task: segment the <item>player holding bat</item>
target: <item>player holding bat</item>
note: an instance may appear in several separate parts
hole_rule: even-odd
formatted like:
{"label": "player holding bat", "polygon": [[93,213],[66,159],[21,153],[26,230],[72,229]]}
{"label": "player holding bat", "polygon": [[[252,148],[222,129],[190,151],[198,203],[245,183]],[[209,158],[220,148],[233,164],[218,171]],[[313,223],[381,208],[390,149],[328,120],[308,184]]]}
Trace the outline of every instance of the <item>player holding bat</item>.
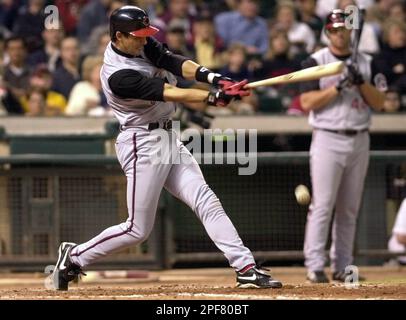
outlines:
{"label": "player holding bat", "polygon": [[[193,210],[204,226],[208,234],[215,244],[224,254],[236,272],[237,285],[242,288],[280,288],[282,284],[256,265],[252,253],[243,243],[217,197],[207,184],[197,163],[189,151],[179,140],[170,119],[176,108],[176,102],[185,102],[192,103],[205,102],[210,105],[224,107],[233,99],[249,95],[249,89],[242,89],[247,82],[237,82],[209,70],[182,56],[175,55],[153,37],[159,30],[150,25],[148,16],[143,9],[133,6],[125,6],[114,11],[110,17],[110,31],[111,41],[106,48],[101,76],[103,90],[111,107],[120,123],[120,133],[117,138],[116,149],[118,159],[127,177],[127,197],[128,217],[127,221],[109,228],[85,243],[79,244],[64,242],[59,246],[59,256],[53,274],[55,290],[67,290],[69,282],[95,261],[118,250],[141,243],[148,237],[153,227],[160,193],[163,188],[184,202]],[[189,79],[207,83],[213,86],[211,90],[187,89],[177,88],[175,75]],[[173,157],[172,161],[155,162],[151,150],[155,150],[159,137],[159,129],[167,131],[168,145],[160,151],[162,160]]]}
{"label": "player holding bat", "polygon": [[[371,109],[379,110],[383,107],[384,97],[382,91],[386,88],[385,76],[375,73],[372,60],[368,55],[357,52],[357,45],[351,45],[352,29],[346,27],[347,15],[341,10],[335,10],[326,18],[325,31],[330,41],[329,47],[319,50],[302,64],[306,68],[342,60],[348,66],[343,74],[325,77],[319,80],[302,83],[302,93],[300,99],[303,109],[310,112],[308,121],[314,129],[310,151],[310,167],[313,195],[307,218],[304,245],[305,265],[308,271],[307,278],[312,283],[330,282],[324,270],[326,262],[325,252],[330,223],[334,215],[330,253],[330,260],[333,280],[344,282],[348,276],[345,272],[346,267],[352,264],[353,258],[352,254],[356,228],[356,222],[363,191],[363,187],[369,160],[369,132]],[[357,44],[360,34],[360,30],[354,38]]]}

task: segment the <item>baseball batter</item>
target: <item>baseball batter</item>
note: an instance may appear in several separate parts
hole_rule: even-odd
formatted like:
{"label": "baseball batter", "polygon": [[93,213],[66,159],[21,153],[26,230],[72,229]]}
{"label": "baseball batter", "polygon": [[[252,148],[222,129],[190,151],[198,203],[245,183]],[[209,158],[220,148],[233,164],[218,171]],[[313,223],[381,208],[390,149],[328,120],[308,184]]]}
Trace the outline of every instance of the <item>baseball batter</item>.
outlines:
{"label": "baseball batter", "polygon": [[353,258],[352,254],[356,228],[356,222],[362,196],[364,181],[368,167],[370,142],[368,130],[370,123],[371,108],[379,110],[383,107],[384,95],[376,86],[385,87],[383,75],[375,75],[371,57],[358,53],[357,67],[351,64],[351,30],[345,28],[346,14],[341,10],[335,10],[327,17],[325,29],[330,42],[329,47],[319,50],[303,63],[304,68],[337,61],[345,61],[348,67],[344,75],[326,77],[316,81],[303,83],[302,87],[301,102],[304,109],[310,111],[309,122],[314,129],[310,151],[310,167],[313,195],[307,219],[304,244],[305,265],[308,269],[307,278],[312,283],[330,282],[324,270],[326,262],[325,250],[331,221],[335,210],[332,228],[332,238],[330,252],[330,262],[334,280],[344,282],[346,277],[345,268],[352,264]]}
{"label": "baseball batter", "polygon": [[[249,94],[248,90],[242,89],[246,82],[238,83],[219,74],[214,73],[186,58],[172,53],[152,37],[160,30],[150,26],[148,17],[145,11],[135,6],[125,6],[113,12],[110,18],[110,30],[111,40],[105,52],[101,76],[103,90],[120,124],[121,131],[116,142],[116,154],[127,178],[127,204],[129,217],[126,222],[109,228],[94,238],[85,243],[79,244],[64,242],[59,246],[59,256],[53,275],[55,290],[67,290],[69,281],[73,280],[86,267],[97,260],[123,248],[141,243],[147,238],[153,227],[159,197],[163,187],[173,195],[187,204],[196,214],[203,224],[207,232],[218,248],[222,251],[237,274],[237,286],[244,288],[250,287],[261,288],[280,288],[282,284],[256,265],[252,253],[243,243],[217,197],[206,183],[197,162],[171,129],[171,117],[176,107],[176,102],[197,103],[205,102],[210,105],[225,106],[234,98],[241,97]],[[205,90],[177,88],[175,75],[211,84],[215,87],[210,92]],[[169,138],[167,147],[155,151],[163,129]],[[162,161],[150,161],[158,152]]]}

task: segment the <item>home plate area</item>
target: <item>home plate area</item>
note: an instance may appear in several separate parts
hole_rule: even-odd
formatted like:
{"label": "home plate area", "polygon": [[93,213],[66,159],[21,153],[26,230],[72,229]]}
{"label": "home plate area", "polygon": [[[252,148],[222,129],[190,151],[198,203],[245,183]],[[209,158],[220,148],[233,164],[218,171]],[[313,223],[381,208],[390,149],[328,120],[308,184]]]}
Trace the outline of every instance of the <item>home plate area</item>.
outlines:
{"label": "home plate area", "polygon": [[369,267],[361,268],[360,271],[367,280],[354,287],[348,287],[341,283],[317,284],[310,284],[305,281],[305,268],[272,268],[272,275],[277,279],[282,281],[284,285],[282,289],[239,289],[235,287],[235,277],[232,269],[182,269],[159,271],[145,271],[141,270],[129,271],[88,271],[87,276],[82,278],[79,282],[70,285],[69,291],[55,291],[50,289],[47,278],[41,274],[10,274],[4,273],[0,274],[0,299],[50,299],[109,300],[113,299],[136,300],[265,300],[336,299],[406,299],[406,267]]}

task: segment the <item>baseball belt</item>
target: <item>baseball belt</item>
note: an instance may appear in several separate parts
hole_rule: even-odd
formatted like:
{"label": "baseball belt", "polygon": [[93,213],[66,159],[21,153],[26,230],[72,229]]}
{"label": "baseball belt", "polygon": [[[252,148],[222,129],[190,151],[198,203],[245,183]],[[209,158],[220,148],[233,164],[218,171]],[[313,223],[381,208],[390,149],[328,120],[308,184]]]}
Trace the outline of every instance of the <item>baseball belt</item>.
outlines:
{"label": "baseball belt", "polygon": [[350,136],[354,136],[358,134],[364,132],[366,132],[370,129],[366,128],[365,129],[357,130],[345,129],[347,130],[338,130],[324,129],[320,129],[320,130],[329,132],[343,135]]}

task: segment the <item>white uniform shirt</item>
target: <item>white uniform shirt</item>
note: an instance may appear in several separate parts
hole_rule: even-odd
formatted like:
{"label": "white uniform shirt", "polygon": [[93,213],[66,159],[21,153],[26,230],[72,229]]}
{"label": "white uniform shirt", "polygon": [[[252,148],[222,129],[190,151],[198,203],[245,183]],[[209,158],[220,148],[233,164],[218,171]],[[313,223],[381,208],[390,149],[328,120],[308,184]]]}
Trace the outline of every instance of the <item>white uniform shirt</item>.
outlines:
{"label": "white uniform shirt", "polygon": [[[313,128],[335,130],[358,130],[367,129],[370,125],[371,107],[367,105],[356,86],[343,89],[339,96],[326,106],[320,109],[311,111],[309,117],[309,123]],[[316,63],[313,65],[318,65],[327,64],[333,62],[341,61],[331,53],[330,48],[324,48],[309,56]],[[371,63],[372,59],[369,55],[360,53],[358,57],[358,66],[360,71],[364,78],[369,81],[371,78]],[[336,75],[322,78],[318,82],[318,89],[322,90],[338,84],[343,75]],[[346,64],[350,64],[351,58],[349,57],[345,61]]]}
{"label": "white uniform shirt", "polygon": [[155,122],[163,121],[170,118],[176,108],[176,104],[172,102],[153,101],[149,101],[137,99],[124,99],[117,96],[111,91],[108,81],[109,77],[114,73],[123,69],[132,69],[140,73],[144,76],[150,78],[158,78],[166,79],[169,84],[176,85],[176,77],[168,71],[155,67],[143,52],[139,57],[129,57],[121,55],[114,51],[110,42],[104,54],[104,62],[100,74],[103,90],[109,105],[122,126],[131,126],[144,125]]}

